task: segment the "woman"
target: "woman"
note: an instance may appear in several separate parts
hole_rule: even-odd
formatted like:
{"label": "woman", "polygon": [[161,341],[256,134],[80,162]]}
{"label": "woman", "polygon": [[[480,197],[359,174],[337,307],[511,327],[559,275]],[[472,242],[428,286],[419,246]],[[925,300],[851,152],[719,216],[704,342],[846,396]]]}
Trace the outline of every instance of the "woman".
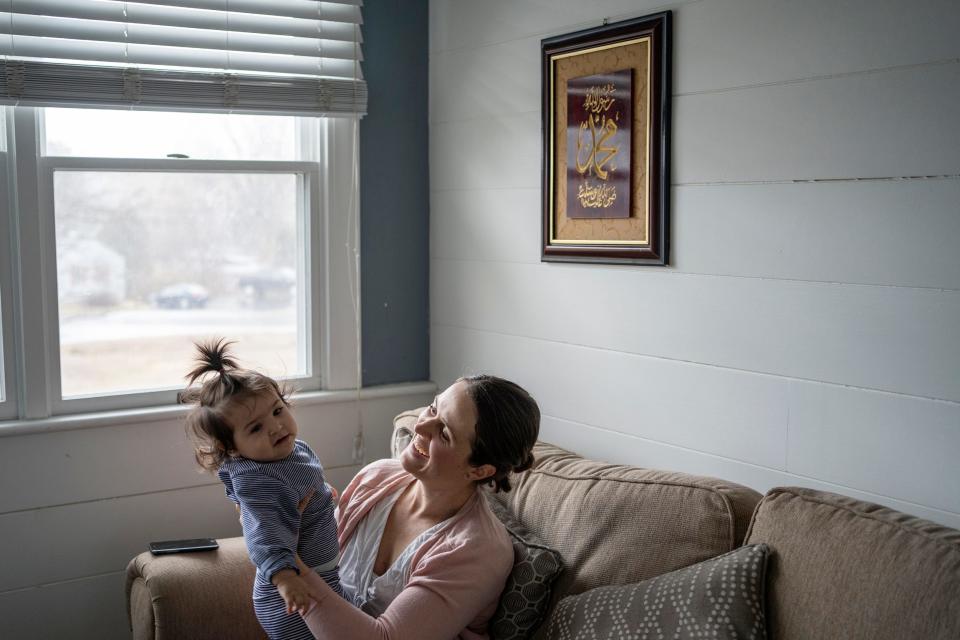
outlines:
{"label": "woman", "polygon": [[463,377],[439,395],[419,417],[411,441],[398,460],[381,460],[364,468],[343,492],[338,509],[338,532],[341,549],[341,583],[355,607],[335,593],[318,575],[300,566],[316,603],[303,617],[318,640],[340,640],[438,640],[487,638],[487,622],[494,612],[513,563],[513,547],[503,526],[493,515],[480,491],[481,485],[492,485],[495,491],[510,491],[509,472],[527,470],[533,462],[532,449],[539,432],[540,408],[525,390],[509,381],[489,376]]}

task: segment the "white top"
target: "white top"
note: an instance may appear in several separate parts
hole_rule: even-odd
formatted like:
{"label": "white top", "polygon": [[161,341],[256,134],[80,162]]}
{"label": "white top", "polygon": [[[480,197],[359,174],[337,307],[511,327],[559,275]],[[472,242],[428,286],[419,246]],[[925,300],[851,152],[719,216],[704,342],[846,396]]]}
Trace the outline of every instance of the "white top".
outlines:
{"label": "white top", "polygon": [[401,488],[374,505],[359,523],[342,552],[340,567],[340,579],[342,588],[348,600],[372,617],[379,617],[408,582],[410,574],[410,562],[417,549],[445,524],[445,520],[431,527],[412,540],[385,573],[377,577],[373,570],[382,537],[390,512],[405,487]]}

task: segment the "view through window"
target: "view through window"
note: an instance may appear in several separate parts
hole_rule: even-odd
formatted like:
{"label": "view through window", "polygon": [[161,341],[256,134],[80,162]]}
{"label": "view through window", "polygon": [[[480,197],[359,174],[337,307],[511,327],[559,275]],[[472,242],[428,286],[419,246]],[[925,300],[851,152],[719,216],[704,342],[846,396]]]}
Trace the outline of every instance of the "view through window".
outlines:
{"label": "view through window", "polygon": [[[52,195],[55,229],[61,384],[63,398],[180,387],[191,362],[193,341],[221,335],[237,341],[236,352],[243,362],[280,376],[307,375],[307,353],[297,315],[306,295],[304,278],[307,244],[303,239],[303,178],[296,170],[271,165],[271,161],[295,159],[297,144],[295,118],[46,109],[45,150],[52,168]],[[171,156],[183,159],[186,170],[148,167],[138,160]],[[102,158],[128,158],[130,163],[104,162]],[[255,166],[230,163],[247,160],[259,161]],[[211,160],[201,166],[187,163],[197,159]]]}

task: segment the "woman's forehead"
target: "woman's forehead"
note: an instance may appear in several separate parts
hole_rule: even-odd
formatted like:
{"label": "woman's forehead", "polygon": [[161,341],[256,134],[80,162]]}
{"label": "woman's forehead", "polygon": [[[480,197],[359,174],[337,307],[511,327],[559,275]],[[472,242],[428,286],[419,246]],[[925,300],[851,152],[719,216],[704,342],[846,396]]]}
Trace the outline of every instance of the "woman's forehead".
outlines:
{"label": "woman's forehead", "polygon": [[467,390],[467,383],[462,380],[458,380],[439,395],[437,400],[440,410],[456,423],[454,426],[473,429],[477,421],[477,413],[475,405]]}

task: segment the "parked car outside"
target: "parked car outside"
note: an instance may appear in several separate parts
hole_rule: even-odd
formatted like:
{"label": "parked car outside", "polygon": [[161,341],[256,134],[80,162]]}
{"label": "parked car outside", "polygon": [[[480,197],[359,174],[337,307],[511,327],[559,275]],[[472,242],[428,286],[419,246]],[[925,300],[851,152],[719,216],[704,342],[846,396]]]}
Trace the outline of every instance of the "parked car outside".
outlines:
{"label": "parked car outside", "polygon": [[176,309],[204,308],[209,300],[209,294],[206,288],[198,284],[192,283],[178,283],[166,287],[151,296],[154,305],[161,308]]}
{"label": "parked car outside", "polygon": [[243,295],[244,303],[248,306],[260,307],[265,306],[286,306],[292,303],[295,297],[297,281],[294,269],[280,268],[278,269],[264,269],[241,276],[238,280],[238,285]]}

